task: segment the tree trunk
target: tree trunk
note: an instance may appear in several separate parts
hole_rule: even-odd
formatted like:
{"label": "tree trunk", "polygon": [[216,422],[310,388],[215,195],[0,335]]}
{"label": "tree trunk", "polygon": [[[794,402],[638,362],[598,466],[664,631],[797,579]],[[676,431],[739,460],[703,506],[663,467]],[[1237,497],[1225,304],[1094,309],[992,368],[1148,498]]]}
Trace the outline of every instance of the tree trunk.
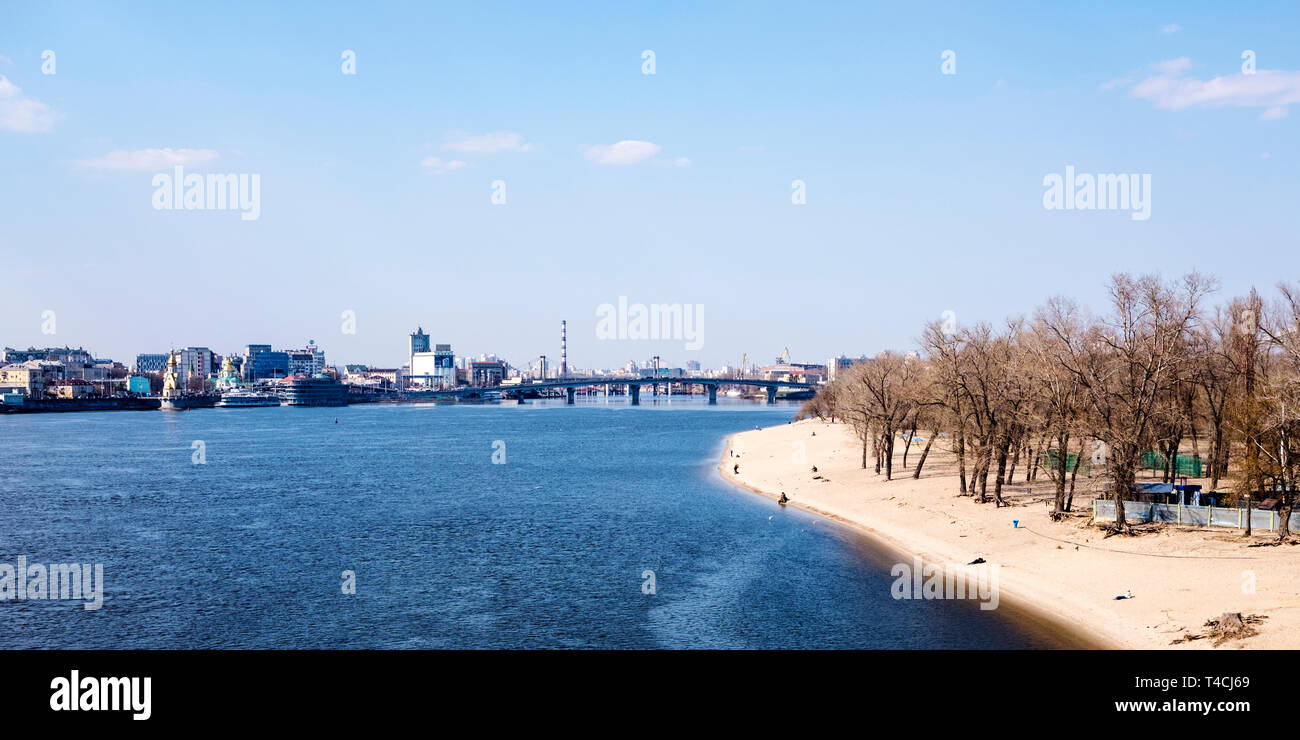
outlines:
{"label": "tree trunk", "polygon": [[867,469],[868,449],[868,445],[869,431],[864,430],[862,434],[862,458],[861,465],[862,469]]}
{"label": "tree trunk", "polygon": [[[1012,455],[1007,474],[1006,481],[1008,485],[1014,484],[1015,470],[1019,461],[1022,446],[1021,442],[1023,438],[1019,438],[1013,443],[1012,451]],[[1029,482],[1027,474],[1026,476],[1026,483]]]}
{"label": "tree trunk", "polygon": [[988,475],[992,464],[993,448],[991,444],[983,443],[979,467],[979,481],[980,503],[988,503],[987,491]]}
{"label": "tree trunk", "polygon": [[1068,512],[1072,510],[1072,503],[1078,471],[1080,467],[1082,458],[1085,453],[1085,446],[1086,440],[1081,440],[1080,445],[1080,450],[1076,457],[1076,461],[1072,468],[1068,495],[1065,505],[1065,511]]}
{"label": "tree trunk", "polygon": [[885,475],[886,481],[892,480],[892,460],[895,442],[895,435],[892,429],[886,431],[887,436],[884,444],[885,470]]}
{"label": "tree trunk", "polygon": [[956,449],[958,458],[959,474],[959,491],[961,495],[967,495],[966,470],[965,439],[964,430],[959,428]]}
{"label": "tree trunk", "polygon": [[914,417],[913,423],[905,441],[905,447],[902,462],[903,468],[906,469],[907,465],[907,458],[909,450],[916,433],[917,425],[917,421]]}
{"label": "tree trunk", "polygon": [[1211,483],[1210,488],[1211,492],[1216,491],[1221,477],[1220,458],[1220,451],[1222,444],[1223,436],[1222,427],[1216,424],[1211,454],[1210,472],[1211,476]]}
{"label": "tree trunk", "polygon": [[1003,505],[1002,492],[1006,475],[1010,441],[1008,441],[1000,445],[997,453],[998,463],[998,469],[995,481],[995,498],[996,504],[999,508]]}
{"label": "tree trunk", "polygon": [[915,479],[919,479],[923,467],[935,438],[939,431],[937,427],[929,437],[922,452],[912,476]]}
{"label": "tree trunk", "polygon": [[1055,483],[1055,489],[1053,519],[1058,520],[1062,518],[1065,511],[1066,481],[1065,468],[1068,457],[1068,446],[1069,434],[1064,432],[1057,432],[1057,444],[1059,463]]}
{"label": "tree trunk", "polygon": [[1136,452],[1124,450],[1124,454],[1115,456],[1123,459],[1111,465],[1113,469],[1111,479],[1115,489],[1113,492],[1116,512],[1115,529],[1122,532],[1127,526],[1124,505],[1124,497],[1133,490],[1135,479]]}

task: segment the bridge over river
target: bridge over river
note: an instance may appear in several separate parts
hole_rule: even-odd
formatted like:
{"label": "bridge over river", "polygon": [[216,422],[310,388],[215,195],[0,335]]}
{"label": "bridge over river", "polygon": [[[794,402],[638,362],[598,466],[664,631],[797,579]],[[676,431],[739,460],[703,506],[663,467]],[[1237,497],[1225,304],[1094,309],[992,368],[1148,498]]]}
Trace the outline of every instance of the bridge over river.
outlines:
{"label": "bridge over river", "polygon": [[[709,405],[716,404],[718,387],[722,385],[735,385],[765,388],[768,403],[775,403],[778,390],[784,388],[816,390],[815,384],[786,381],[734,378],[683,377],[671,378],[614,378],[592,377],[568,377],[556,379],[517,384],[486,387],[462,387],[430,391],[419,395],[437,398],[462,398],[489,392],[498,392],[508,397],[515,397],[521,404],[527,394],[559,389],[565,389],[568,404],[574,404],[577,389],[587,387],[614,386],[626,386],[632,405],[639,405],[641,388],[646,385],[657,386],[663,384],[699,385],[707,389]],[[432,376],[410,376],[416,380]]]}

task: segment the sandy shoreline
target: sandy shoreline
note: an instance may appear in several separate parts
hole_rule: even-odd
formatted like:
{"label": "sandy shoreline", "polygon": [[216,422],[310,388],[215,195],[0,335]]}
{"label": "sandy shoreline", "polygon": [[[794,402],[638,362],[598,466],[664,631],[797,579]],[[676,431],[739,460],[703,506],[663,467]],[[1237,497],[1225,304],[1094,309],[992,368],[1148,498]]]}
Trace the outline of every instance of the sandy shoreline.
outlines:
{"label": "sandy shoreline", "polygon": [[[729,436],[717,470],[726,481],[774,500],[784,491],[790,504],[856,529],[907,560],[916,555],[928,563],[967,563],[979,557],[999,566],[1000,597],[1017,615],[1063,636],[1067,643],[1078,647],[1199,649],[1214,648],[1210,638],[1170,645],[1185,634],[1203,635],[1205,621],[1226,612],[1261,615],[1257,636],[1222,643],[1218,648],[1300,648],[1300,581],[1292,573],[1300,560],[1300,547],[1246,547],[1238,529],[1170,527],[1137,537],[1111,537],[1091,525],[1091,481],[1080,479],[1075,499],[1076,516],[1059,523],[1051,521],[1047,504],[1053,486],[1043,473],[1034,484],[1023,483],[1023,468],[1003,494],[1012,506],[1000,508],[958,495],[955,460],[941,438],[934,446],[918,480],[911,477],[922,444],[913,447],[904,470],[900,443],[892,482],[861,466],[861,443],[846,425],[809,420]],[[1129,590],[1135,598],[1116,601],[1113,596]],[[1254,538],[1258,543],[1273,539],[1270,534]]]}

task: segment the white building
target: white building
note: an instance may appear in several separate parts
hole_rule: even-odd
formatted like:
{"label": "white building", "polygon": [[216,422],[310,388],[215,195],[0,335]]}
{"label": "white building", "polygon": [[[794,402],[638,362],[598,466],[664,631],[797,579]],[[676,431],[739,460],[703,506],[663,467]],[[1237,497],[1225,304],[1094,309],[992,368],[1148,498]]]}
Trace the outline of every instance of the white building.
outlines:
{"label": "white building", "polygon": [[410,373],[414,384],[426,387],[443,388],[455,386],[456,372],[455,356],[449,344],[436,344],[431,352],[416,352],[412,354]]}
{"label": "white building", "polygon": [[301,375],[311,377],[323,373],[326,367],[325,352],[314,345],[314,340],[311,340],[307,347],[301,350],[287,350],[288,360],[288,376]]}

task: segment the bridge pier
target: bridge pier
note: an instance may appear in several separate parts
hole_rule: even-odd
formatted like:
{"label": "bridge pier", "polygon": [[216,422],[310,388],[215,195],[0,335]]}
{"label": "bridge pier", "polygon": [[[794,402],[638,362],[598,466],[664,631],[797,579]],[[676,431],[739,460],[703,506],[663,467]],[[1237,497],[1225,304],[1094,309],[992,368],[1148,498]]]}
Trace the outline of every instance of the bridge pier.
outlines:
{"label": "bridge pier", "polygon": [[775,404],[776,400],[777,390],[777,386],[769,386],[766,388],[767,394],[767,404]]}
{"label": "bridge pier", "polygon": [[576,388],[570,387],[566,388],[567,402],[566,400],[567,405],[575,405],[575,400]]}
{"label": "bridge pier", "polygon": [[641,388],[640,385],[633,385],[629,384],[629,394],[631,397],[631,405],[640,405],[640,392]]}
{"label": "bridge pier", "polygon": [[708,394],[708,405],[717,405],[717,393],[718,387],[716,384],[707,386]]}
{"label": "bridge pier", "polygon": [[522,392],[516,393],[516,402],[519,406],[525,403],[524,396]]}

